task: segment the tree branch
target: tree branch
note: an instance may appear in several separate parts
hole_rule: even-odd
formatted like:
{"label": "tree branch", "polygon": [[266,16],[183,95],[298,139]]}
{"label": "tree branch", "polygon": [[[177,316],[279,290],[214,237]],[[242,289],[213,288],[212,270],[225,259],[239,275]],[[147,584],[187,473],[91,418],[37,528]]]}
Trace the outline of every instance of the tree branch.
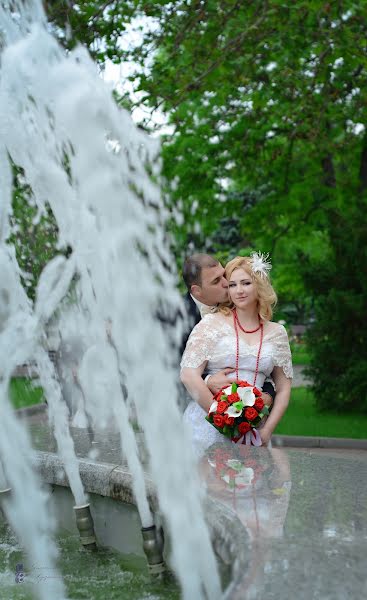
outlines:
{"label": "tree branch", "polygon": [[360,192],[364,192],[367,188],[367,131],[365,131],[363,142],[362,150],[360,159],[359,178],[359,188]]}
{"label": "tree branch", "polygon": [[[185,86],[183,90],[179,91],[177,99],[172,105],[171,109],[174,109],[184,100],[187,93],[199,88],[203,80],[215,69],[226,60],[229,53],[242,48],[242,41],[243,41],[250,31],[258,28],[266,17],[266,14],[262,14],[254,24],[253,24],[247,29],[228,41],[226,45],[221,50],[220,56],[209,65],[206,70],[197,77],[191,82]],[[154,110],[158,109],[166,100],[172,100],[177,94],[163,99],[154,107]]]}

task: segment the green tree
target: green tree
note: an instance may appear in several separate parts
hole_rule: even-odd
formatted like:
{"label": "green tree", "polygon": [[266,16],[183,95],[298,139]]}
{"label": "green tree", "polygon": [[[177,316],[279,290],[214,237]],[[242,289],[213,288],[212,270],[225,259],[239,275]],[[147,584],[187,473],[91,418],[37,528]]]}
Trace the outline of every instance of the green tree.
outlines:
{"label": "green tree", "polygon": [[21,270],[21,280],[29,297],[34,301],[38,279],[44,267],[56,254],[60,253],[60,249],[57,249],[58,239],[58,230],[56,221],[50,207],[47,204],[43,215],[39,212],[33,198],[32,192],[25,180],[22,170],[13,165],[13,192],[12,213],[10,217],[11,231],[8,242],[14,245],[16,253],[17,260]]}
{"label": "green tree", "polygon": [[[366,113],[367,109],[366,60],[367,6],[363,0],[338,2],[275,0],[248,3],[232,0],[87,1],[82,3],[63,0],[45,3],[56,34],[68,49],[80,40],[101,64],[108,58],[115,61],[130,60],[138,64],[136,74],[131,78],[146,110],[164,112],[173,131],[163,139],[163,173],[166,179],[178,262],[190,250],[206,248],[226,259],[247,246],[271,252],[274,263],[274,278],[283,305],[292,304],[299,316],[313,310],[316,320],[311,332],[314,382],[329,382],[316,388],[321,406],[336,406],[324,389],[333,387],[337,375],[341,401],[348,396],[350,407],[366,409],[358,383],[363,365],[359,359],[366,336],[366,326],[361,314],[365,291],[360,281],[366,269],[364,229],[366,207],[367,157]],[[155,25],[146,30],[141,44],[129,51],[122,51],[120,37],[139,15]],[[343,338],[342,332],[349,328],[351,338]],[[335,355],[343,357],[336,365]]]}
{"label": "green tree", "polygon": [[[352,210],[335,220],[331,237],[330,251],[318,262],[312,263],[306,258],[303,270],[306,282],[311,288],[318,290],[314,305],[315,311],[315,321],[308,334],[311,357],[311,364],[307,371],[314,381],[313,387],[320,408],[326,410],[367,412],[367,399],[365,387],[365,375],[367,371],[367,362],[366,347],[367,343],[366,310],[367,286],[367,228],[365,219],[361,221],[361,212],[355,203]],[[367,210],[365,204],[360,209]]]}
{"label": "green tree", "polygon": [[103,65],[107,59],[119,62],[122,56],[120,41],[121,36],[126,31],[126,26],[134,15],[135,2],[127,0],[83,0],[83,2],[72,0],[45,0],[44,7],[48,18],[53,27],[53,32],[63,46],[68,49],[72,49],[78,42],[87,47],[93,59]]}
{"label": "green tree", "polygon": [[[365,291],[360,281],[366,268],[364,242],[367,176],[367,138],[366,131],[367,89],[364,84],[367,73],[366,55],[367,7],[363,0],[331,3],[316,0],[299,2],[273,0],[266,2],[191,1],[180,0],[175,2],[136,3],[142,11],[156,18],[159,25],[130,56],[141,65],[137,90],[144,93],[147,106],[165,111],[174,132],[166,137],[163,152],[165,176],[171,184],[170,195],[172,207],[179,206],[181,213],[172,225],[179,254],[195,248],[220,251],[223,256],[238,252],[241,245],[256,247],[273,254],[275,282],[280,284],[282,302],[299,302],[298,313],[312,308],[317,319],[311,334],[313,358],[312,368],[321,407],[338,406],[325,391],[325,381],[332,390],[338,376],[340,403],[347,397],[350,408],[367,409],[360,384],[365,363],[359,359],[366,337],[366,326],[361,314]],[[144,67],[153,49],[155,53],[149,71]],[[350,339],[342,335],[347,328],[351,333]],[[307,297],[305,305],[299,300]]]}

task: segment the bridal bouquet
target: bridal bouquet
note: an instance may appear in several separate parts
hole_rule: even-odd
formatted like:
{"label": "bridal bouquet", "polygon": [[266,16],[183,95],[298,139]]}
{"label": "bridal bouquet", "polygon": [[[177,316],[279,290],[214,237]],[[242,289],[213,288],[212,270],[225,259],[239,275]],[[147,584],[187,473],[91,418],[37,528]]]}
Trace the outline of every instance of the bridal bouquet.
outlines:
{"label": "bridal bouquet", "polygon": [[255,427],[261,423],[264,416],[269,414],[268,408],[261,399],[261,391],[257,388],[244,381],[235,381],[230,386],[222,388],[214,397],[214,400],[209,410],[208,414],[205,418],[211,424],[221,433],[236,443],[242,439],[244,444],[261,446],[261,438]]}
{"label": "bridal bouquet", "polygon": [[210,452],[207,461],[214,470],[216,477],[224,482],[228,490],[238,490],[247,489],[251,486],[255,485],[266,467],[260,464],[258,460],[242,457],[237,459],[232,452],[229,452],[222,448],[215,448]]}

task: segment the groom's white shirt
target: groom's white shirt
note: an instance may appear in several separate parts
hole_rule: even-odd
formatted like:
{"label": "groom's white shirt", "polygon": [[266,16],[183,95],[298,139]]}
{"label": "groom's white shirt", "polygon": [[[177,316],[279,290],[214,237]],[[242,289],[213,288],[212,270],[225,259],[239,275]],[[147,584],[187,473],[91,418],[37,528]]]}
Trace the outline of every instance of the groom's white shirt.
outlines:
{"label": "groom's white shirt", "polygon": [[[212,306],[206,305],[197,300],[191,293],[190,295],[192,299],[196,305],[200,313],[202,319],[206,314],[212,313],[216,308],[216,305]],[[204,380],[206,386],[211,375],[207,375]]]}
{"label": "groom's white shirt", "polygon": [[191,297],[195,303],[200,313],[202,319],[206,314],[212,313],[216,309],[216,305],[212,306],[206,305],[197,300],[191,293],[190,295]]}

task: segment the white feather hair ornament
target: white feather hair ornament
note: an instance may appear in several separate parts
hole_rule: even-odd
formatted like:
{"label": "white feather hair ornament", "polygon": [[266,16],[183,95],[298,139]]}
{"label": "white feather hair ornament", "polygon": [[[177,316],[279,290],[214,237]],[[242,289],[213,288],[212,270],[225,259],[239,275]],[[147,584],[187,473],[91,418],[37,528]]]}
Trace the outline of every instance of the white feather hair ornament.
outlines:
{"label": "white feather hair ornament", "polygon": [[263,277],[268,277],[269,272],[272,267],[271,263],[269,259],[269,253],[265,254],[260,252],[253,252],[251,255],[252,271],[259,274]]}

